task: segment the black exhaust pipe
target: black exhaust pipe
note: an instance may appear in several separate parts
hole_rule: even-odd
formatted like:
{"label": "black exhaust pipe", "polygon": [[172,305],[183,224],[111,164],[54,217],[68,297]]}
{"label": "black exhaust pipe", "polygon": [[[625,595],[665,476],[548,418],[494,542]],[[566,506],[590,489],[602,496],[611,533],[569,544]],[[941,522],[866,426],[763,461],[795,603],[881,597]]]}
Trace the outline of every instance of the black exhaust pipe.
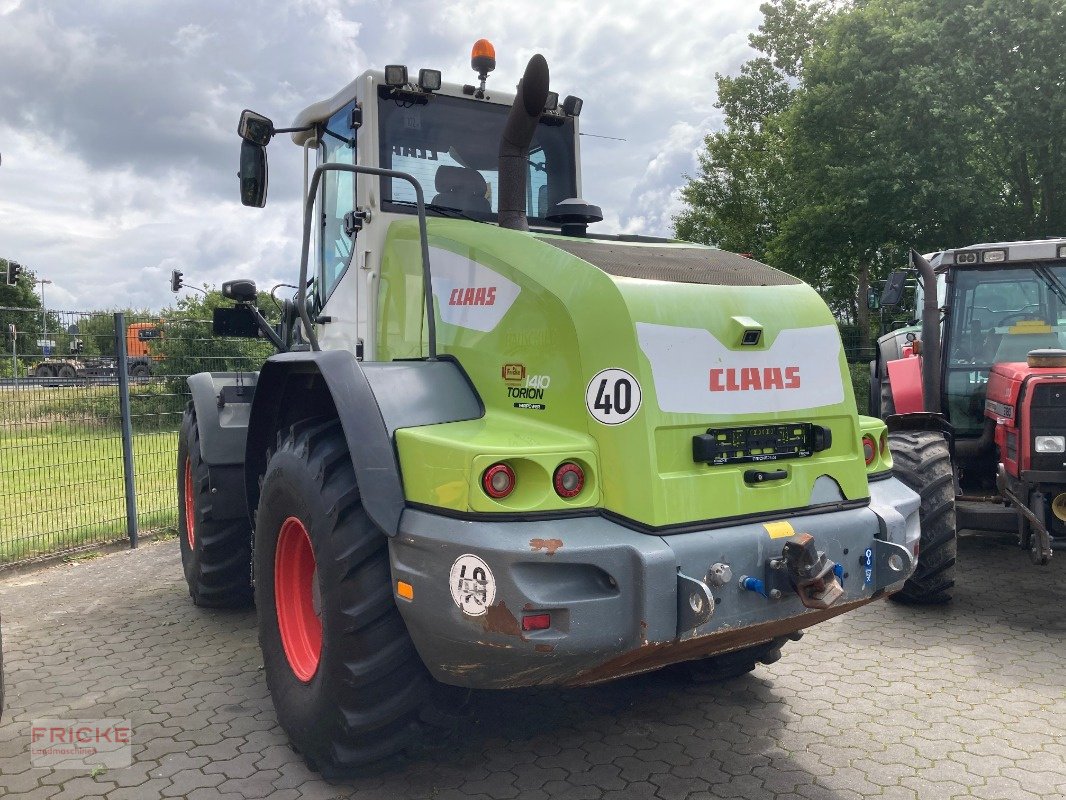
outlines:
{"label": "black exhaust pipe", "polygon": [[515,99],[507,119],[499,148],[498,199],[498,227],[527,231],[526,198],[529,147],[546,103],[549,87],[549,73],[546,61],[540,54],[536,54],[529,61],[519,85]]}
{"label": "black exhaust pipe", "polygon": [[941,361],[940,312],[937,294],[937,281],[934,269],[928,261],[916,251],[911,248],[910,255],[911,264],[918,272],[922,279],[924,295],[921,342],[922,346],[922,368],[924,411],[931,413],[941,413]]}

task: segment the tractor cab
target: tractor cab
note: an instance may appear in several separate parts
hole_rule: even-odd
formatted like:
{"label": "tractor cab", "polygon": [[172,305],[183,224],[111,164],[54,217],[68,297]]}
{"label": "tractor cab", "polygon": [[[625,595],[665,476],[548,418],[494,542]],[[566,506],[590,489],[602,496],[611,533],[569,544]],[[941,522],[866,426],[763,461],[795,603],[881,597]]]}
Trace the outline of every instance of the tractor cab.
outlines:
{"label": "tractor cab", "polygon": [[[876,361],[871,366],[871,413],[880,416],[934,413],[941,415],[953,433],[957,484],[964,497],[996,498],[1007,528],[1030,526],[1031,521],[1023,514],[1019,521],[1001,502],[1031,511],[1033,494],[1039,495],[1037,514],[1052,533],[1066,534],[1064,520],[1051,511],[1051,503],[1066,487],[1066,459],[1063,434],[1066,430],[1066,322],[1066,238],[1031,241],[982,244],[914,257],[921,282],[915,294],[915,322],[880,337]],[[894,273],[887,283],[881,305],[891,307],[900,301],[906,273]],[[973,528],[995,524],[995,507],[978,506]],[[924,289],[933,279],[937,284],[937,299],[928,298]],[[1010,498],[1015,494],[1025,496],[1018,504]],[[1058,507],[1066,512],[1066,497]]]}

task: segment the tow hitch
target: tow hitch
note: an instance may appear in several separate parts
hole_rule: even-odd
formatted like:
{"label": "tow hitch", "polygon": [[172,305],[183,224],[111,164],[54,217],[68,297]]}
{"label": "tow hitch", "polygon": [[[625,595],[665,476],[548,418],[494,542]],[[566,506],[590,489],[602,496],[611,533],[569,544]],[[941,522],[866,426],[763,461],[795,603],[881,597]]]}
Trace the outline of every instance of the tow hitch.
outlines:
{"label": "tow hitch", "polygon": [[795,590],[806,607],[820,609],[829,608],[842,597],[844,592],[836,564],[827,558],[825,553],[816,549],[814,537],[806,532],[785,543],[782,552],[784,567]]}
{"label": "tow hitch", "polygon": [[827,609],[843,597],[844,591],[842,584],[843,567],[828,559],[825,553],[817,550],[814,537],[806,532],[785,543],[780,557],[770,559],[767,563],[767,577],[766,581],[750,576],[741,576],[740,587],[760,594],[769,599],[779,599],[784,592],[794,590],[806,608]]}

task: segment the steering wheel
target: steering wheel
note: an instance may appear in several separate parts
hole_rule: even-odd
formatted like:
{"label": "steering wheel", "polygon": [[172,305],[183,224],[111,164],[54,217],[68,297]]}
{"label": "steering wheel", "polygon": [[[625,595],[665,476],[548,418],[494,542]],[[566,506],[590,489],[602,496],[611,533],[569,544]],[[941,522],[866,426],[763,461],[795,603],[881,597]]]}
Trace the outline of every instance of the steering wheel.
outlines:
{"label": "steering wheel", "polygon": [[1007,314],[999,320],[998,325],[1001,326],[1007,326],[1013,320],[1021,321],[1027,317],[1031,317],[1027,310],[1031,308],[1035,310],[1039,308],[1039,304],[1028,304],[1020,311]]}

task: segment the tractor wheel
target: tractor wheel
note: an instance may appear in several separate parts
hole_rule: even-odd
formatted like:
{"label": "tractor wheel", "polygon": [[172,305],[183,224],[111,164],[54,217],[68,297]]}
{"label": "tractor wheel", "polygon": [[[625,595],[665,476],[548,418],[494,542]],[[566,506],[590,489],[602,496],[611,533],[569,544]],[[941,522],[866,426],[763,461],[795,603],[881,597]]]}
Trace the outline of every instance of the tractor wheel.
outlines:
{"label": "tractor wheel", "polygon": [[142,362],[133,364],[130,368],[130,376],[138,381],[144,381],[148,380],[151,374],[150,368],[148,364]]}
{"label": "tractor wheel", "polygon": [[68,364],[63,364],[58,368],[57,377],[67,379],[73,379],[78,376],[74,367]]}
{"label": "tractor wheel", "polygon": [[693,681],[701,683],[714,683],[740,677],[753,671],[758,663],[769,665],[777,662],[782,657],[781,648],[789,640],[798,640],[803,636],[801,631],[789,636],[778,637],[769,642],[691,662],[685,664],[689,676]]}
{"label": "tractor wheel", "polygon": [[957,546],[954,477],[947,441],[941,433],[928,431],[901,431],[888,434],[894,465],[892,474],[921,496],[919,515],[921,529],[918,561],[915,571],[902,590],[892,596],[896,601],[919,604],[940,604],[950,601],[950,589],[954,586]]}
{"label": "tractor wheel", "polygon": [[319,418],[301,421],[282,433],[266,468],[257,515],[255,539],[256,601],[265,673],[280,724],[311,767],[329,775],[341,775],[394,756],[414,742],[424,721],[433,721],[435,703],[446,689],[432,679],[416,652],[394,599],[386,537],[376,528],[362,506],[351,458],[339,421]]}
{"label": "tractor wheel", "polygon": [[232,508],[218,514],[214,508],[216,498],[212,496],[207,466],[202,460],[195,411],[190,407],[184,413],[178,446],[177,474],[179,535],[183,568],[191,597],[196,605],[205,607],[230,608],[248,606],[252,600],[251,571],[251,529],[246,514],[234,518]]}

